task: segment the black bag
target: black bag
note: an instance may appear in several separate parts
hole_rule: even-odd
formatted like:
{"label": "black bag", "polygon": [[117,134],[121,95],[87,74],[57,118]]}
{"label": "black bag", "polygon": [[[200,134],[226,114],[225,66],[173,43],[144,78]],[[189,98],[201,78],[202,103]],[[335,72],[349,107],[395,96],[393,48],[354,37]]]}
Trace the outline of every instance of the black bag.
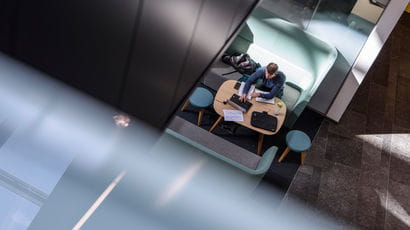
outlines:
{"label": "black bag", "polygon": [[251,124],[253,126],[270,131],[275,132],[277,127],[277,118],[274,116],[270,115],[265,112],[260,112],[254,111],[253,113],[252,111]]}
{"label": "black bag", "polygon": [[260,64],[251,59],[249,55],[244,53],[236,53],[232,55],[225,55],[222,57],[222,61],[226,64],[233,66],[235,69],[235,71],[223,74],[224,75],[230,74],[236,72],[238,72],[242,74],[249,74],[249,75],[255,72],[258,67],[259,69],[260,65]]}

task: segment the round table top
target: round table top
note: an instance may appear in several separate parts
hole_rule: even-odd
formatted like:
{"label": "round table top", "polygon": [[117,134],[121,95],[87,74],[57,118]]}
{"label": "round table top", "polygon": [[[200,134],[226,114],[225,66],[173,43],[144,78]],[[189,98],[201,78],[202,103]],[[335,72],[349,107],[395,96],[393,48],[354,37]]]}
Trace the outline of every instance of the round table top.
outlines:
{"label": "round table top", "polygon": [[193,106],[201,108],[205,108],[211,105],[214,98],[211,92],[205,88],[199,87],[197,88],[196,88],[192,95],[189,97],[189,101]]}
{"label": "round table top", "polygon": [[[257,102],[255,97],[248,101],[253,104],[249,110],[245,113],[243,113],[244,121],[240,122],[235,122],[241,125],[266,135],[271,135],[275,134],[279,131],[283,124],[284,120],[286,116],[286,104],[280,99],[275,97],[275,104],[264,103],[262,102]],[[217,92],[213,105],[215,110],[220,116],[224,116],[223,110],[230,110],[237,109],[228,104],[224,104],[223,102],[230,99],[232,95],[238,93],[238,90],[233,88],[237,82],[236,80],[226,80],[220,87]],[[261,112],[265,111],[269,114],[277,117],[277,128],[275,132],[270,131],[258,128],[251,125],[251,116],[253,111]],[[283,106],[279,109],[279,114],[276,115],[275,112],[279,107],[277,105],[278,102],[281,102]]]}
{"label": "round table top", "polygon": [[311,145],[311,141],[308,135],[303,132],[298,130],[292,130],[287,134],[286,139],[287,146],[293,151],[298,152],[303,152],[309,149]]}

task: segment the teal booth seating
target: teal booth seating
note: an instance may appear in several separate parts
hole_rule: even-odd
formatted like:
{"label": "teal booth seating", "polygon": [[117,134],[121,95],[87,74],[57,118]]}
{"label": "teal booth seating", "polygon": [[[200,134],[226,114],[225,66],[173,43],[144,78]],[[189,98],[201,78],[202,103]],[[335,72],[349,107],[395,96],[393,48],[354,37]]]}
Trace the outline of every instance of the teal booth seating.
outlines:
{"label": "teal booth seating", "polygon": [[263,155],[255,168],[249,168],[198,143],[170,129],[166,129],[165,132],[154,146],[151,155],[158,155],[158,159],[163,160],[169,159],[177,162],[173,165],[178,168],[188,168],[199,163],[201,166],[197,173],[192,180],[195,186],[201,186],[214,187],[216,193],[227,193],[237,197],[241,197],[250,195],[256,187],[269,168],[277,152],[277,146],[270,147]]}
{"label": "teal booth seating", "polygon": [[255,176],[263,177],[269,168],[275,156],[277,151],[277,147],[273,146],[266,150],[259,161],[257,167],[254,169],[245,166],[239,163],[220,154],[213,151],[197,142],[195,142],[188,138],[170,129],[166,129],[166,133],[174,137],[193,147],[192,150],[196,152],[200,152],[208,155],[220,160],[233,167],[240,170],[245,173]]}
{"label": "teal booth seating", "polygon": [[[302,30],[296,25],[276,17],[264,9],[258,8],[252,14],[249,18],[241,31],[226,52],[229,53],[240,52],[247,53],[256,61],[265,66],[270,62],[274,62],[278,64],[280,70],[285,73],[287,81],[282,99],[287,104],[287,117],[284,124],[288,127],[292,127],[297,118],[302,112],[312,96],[335,62],[337,55],[337,51],[335,47],[323,41],[311,34]],[[225,65],[225,70],[222,63],[217,63],[204,78],[204,83],[211,85],[212,88],[219,88],[219,83],[229,79],[239,79],[240,76],[230,75],[222,76],[221,73],[228,72],[231,67]],[[212,83],[217,81],[217,85]],[[215,81],[219,76],[219,80]]]}

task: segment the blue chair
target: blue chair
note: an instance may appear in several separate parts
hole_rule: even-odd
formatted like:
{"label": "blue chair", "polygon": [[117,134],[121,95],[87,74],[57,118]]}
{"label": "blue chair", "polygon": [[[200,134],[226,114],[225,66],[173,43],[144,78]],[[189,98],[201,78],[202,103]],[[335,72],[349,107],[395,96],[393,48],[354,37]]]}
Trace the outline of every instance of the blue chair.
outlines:
{"label": "blue chair", "polygon": [[307,153],[306,152],[311,146],[311,141],[309,137],[304,132],[297,130],[291,130],[286,136],[286,141],[287,147],[280,157],[278,161],[279,162],[281,162],[286,156],[290,151],[299,152],[301,153],[301,164],[303,165]]}
{"label": "blue chair", "polygon": [[182,107],[180,111],[184,111],[189,104],[200,109],[199,112],[197,125],[200,126],[205,109],[206,108],[208,107],[213,103],[214,97],[211,92],[207,89],[206,88],[198,87],[189,98]]}

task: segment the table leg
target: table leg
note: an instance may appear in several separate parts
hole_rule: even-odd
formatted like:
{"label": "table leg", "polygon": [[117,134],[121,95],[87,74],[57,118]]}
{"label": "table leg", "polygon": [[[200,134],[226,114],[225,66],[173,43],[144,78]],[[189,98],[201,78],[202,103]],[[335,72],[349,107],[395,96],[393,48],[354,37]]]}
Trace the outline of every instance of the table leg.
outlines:
{"label": "table leg", "polygon": [[223,116],[220,116],[215,122],[211,128],[210,128],[209,132],[212,132],[222,120],[223,118]]}
{"label": "table leg", "polygon": [[264,137],[264,134],[260,133],[259,134],[258,142],[257,153],[259,155],[261,155],[262,146]]}

